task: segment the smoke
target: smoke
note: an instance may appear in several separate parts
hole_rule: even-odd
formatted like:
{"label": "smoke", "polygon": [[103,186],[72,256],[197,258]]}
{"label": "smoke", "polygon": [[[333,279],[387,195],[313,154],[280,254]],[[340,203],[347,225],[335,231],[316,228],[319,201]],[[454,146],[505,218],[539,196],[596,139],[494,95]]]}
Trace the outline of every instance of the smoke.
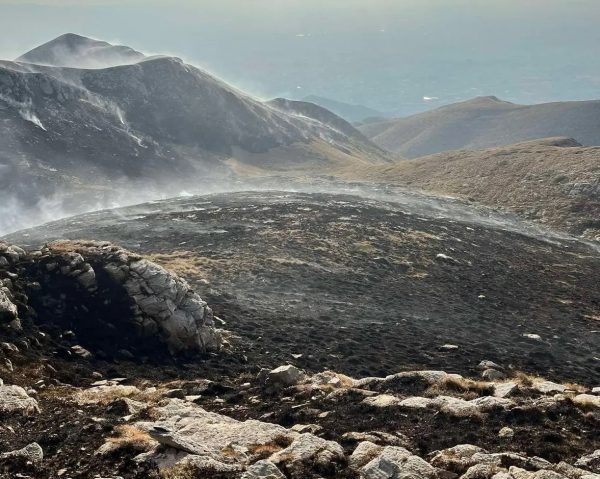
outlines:
{"label": "smoke", "polygon": [[33,110],[33,105],[31,99],[29,99],[25,102],[19,102],[13,99],[0,94],[0,100],[3,101],[16,110],[23,119],[32,123],[43,130],[47,131],[46,129]]}

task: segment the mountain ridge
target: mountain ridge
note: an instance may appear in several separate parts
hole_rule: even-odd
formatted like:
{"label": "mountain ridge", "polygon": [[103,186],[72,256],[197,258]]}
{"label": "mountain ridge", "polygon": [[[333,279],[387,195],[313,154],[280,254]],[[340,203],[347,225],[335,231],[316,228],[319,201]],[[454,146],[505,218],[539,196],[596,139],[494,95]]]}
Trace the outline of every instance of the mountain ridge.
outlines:
{"label": "mountain ridge", "polygon": [[[260,174],[327,171],[338,166],[340,162],[388,162],[387,154],[342,119],[322,110],[313,118],[251,97],[210,74],[175,57],[165,56],[144,57],[137,62],[90,69],[5,61],[0,62],[0,119],[5,127],[0,142],[0,161],[5,187],[0,197],[6,204],[16,198],[27,212],[32,207],[39,213],[45,198],[88,191],[103,198],[93,200],[94,207],[114,205],[105,198],[119,196],[123,185],[146,182],[146,190],[157,190],[162,194],[177,194],[183,189],[193,189],[199,179],[243,176],[249,167]],[[13,208],[3,216],[13,215],[17,208]],[[140,190],[139,185],[134,188],[125,186],[125,190]]]}
{"label": "mountain ridge", "polygon": [[467,101],[444,106],[433,110],[408,117],[364,125],[359,128],[365,135],[386,150],[400,154],[408,159],[446,151],[465,149],[473,150],[503,146],[536,139],[561,136],[571,137],[587,146],[600,145],[600,130],[596,127],[600,122],[600,100],[543,103],[536,105],[521,105],[508,102],[493,96],[475,98]]}

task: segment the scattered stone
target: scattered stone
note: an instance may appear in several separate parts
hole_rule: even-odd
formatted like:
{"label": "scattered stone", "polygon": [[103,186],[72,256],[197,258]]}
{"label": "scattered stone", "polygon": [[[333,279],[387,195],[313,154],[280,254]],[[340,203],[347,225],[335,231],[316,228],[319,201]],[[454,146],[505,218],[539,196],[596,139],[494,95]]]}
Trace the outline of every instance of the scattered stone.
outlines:
{"label": "scattered stone", "polygon": [[397,406],[401,405],[402,401],[397,397],[392,395],[386,394],[376,395],[378,396],[368,397],[363,399],[363,403],[373,407],[382,408]]}
{"label": "scattered stone", "polygon": [[517,393],[519,389],[518,384],[514,382],[505,382],[503,383],[495,383],[493,387],[494,391],[494,396],[504,398],[510,397]]}
{"label": "scattered stone", "polygon": [[449,351],[455,351],[459,349],[459,347],[458,345],[450,344],[445,344],[439,347],[440,350]]}
{"label": "scattered stone", "polygon": [[272,455],[269,459],[275,464],[284,464],[286,470],[298,475],[303,473],[309,465],[319,471],[330,471],[335,470],[335,465],[344,463],[345,460],[343,448],[335,442],[326,440],[310,434],[302,434],[294,440],[290,446]]}
{"label": "scattered stone", "polygon": [[31,415],[40,412],[37,401],[29,396],[23,387],[12,385],[2,385],[0,388],[0,412],[5,413],[12,413],[17,412],[26,415]]}
{"label": "scattered stone", "polygon": [[184,390],[182,389],[172,389],[170,390],[169,390],[164,393],[164,397],[170,398],[185,399],[186,395]]}
{"label": "scattered stone", "polygon": [[514,436],[514,430],[509,427],[504,427],[499,431],[498,436],[503,439],[512,439]]}
{"label": "scattered stone", "polygon": [[268,386],[278,386],[287,387],[295,385],[301,382],[306,376],[303,371],[292,365],[284,365],[286,366],[281,366],[268,372],[265,376],[264,383]]}
{"label": "scattered stone", "polygon": [[34,442],[21,449],[0,454],[0,461],[16,461],[38,466],[43,462],[43,451],[39,444]]}
{"label": "scattered stone", "polygon": [[572,398],[573,403],[583,408],[591,408],[600,409],[600,396],[591,394],[579,394]]}
{"label": "scattered stone", "polygon": [[591,392],[592,392],[592,394],[600,395],[600,387],[594,387]]}
{"label": "scattered stone", "polygon": [[399,404],[400,406],[409,408],[414,409],[425,409],[431,406],[434,401],[429,398],[414,396],[416,397],[410,397],[403,400]]}
{"label": "scattered stone", "polygon": [[93,357],[92,353],[83,347],[79,345],[76,345],[71,347],[71,351],[78,356],[83,359],[89,359]]}
{"label": "scattered stone", "polygon": [[111,383],[113,382],[107,382],[107,384],[89,388],[78,391],[74,397],[77,403],[82,405],[91,404],[96,404],[109,403],[120,398],[130,398],[133,396],[138,396],[143,392],[135,386],[116,384]]}
{"label": "scattered stone", "polygon": [[540,335],[532,333],[524,333],[523,336],[524,337],[535,340],[540,340],[542,339]]}
{"label": "scattered stone", "polygon": [[437,470],[420,457],[414,455],[404,448],[388,446],[382,450],[380,454],[360,469],[362,479],[369,479],[392,478],[394,479],[407,478],[433,479],[437,477]]}
{"label": "scattered stone", "polygon": [[458,474],[463,474],[469,468],[478,462],[472,458],[476,454],[483,454],[487,453],[485,450],[477,446],[468,444],[462,444],[447,449],[436,452],[431,459],[430,462],[435,467],[457,473]]}
{"label": "scattered stone", "polygon": [[505,378],[506,376],[504,373],[495,369],[487,369],[482,372],[482,378],[488,381],[497,381]]}
{"label": "scattered stone", "polygon": [[[584,476],[591,474],[589,471],[576,467],[568,463],[562,461],[555,465],[552,469],[570,479],[580,479]],[[594,479],[600,479],[600,477],[598,477]]]}
{"label": "scattered stone", "polygon": [[503,367],[492,361],[488,360],[482,360],[477,366],[479,370],[483,371],[487,369],[493,369],[501,371],[505,370],[504,369]]}
{"label": "scattered stone", "polygon": [[[299,434],[277,425],[254,420],[239,421],[220,414],[209,412],[194,404],[178,399],[170,399],[164,406],[157,408],[156,412],[160,419],[153,423],[139,422],[135,426],[147,431],[151,437],[160,443],[183,452],[218,461],[230,462],[237,458],[238,462],[246,462],[253,457],[251,450],[256,450],[262,447],[274,447],[281,448],[280,444],[285,443],[290,444]],[[245,453],[230,451],[231,444],[235,444],[237,449],[246,449]],[[155,460],[155,453],[150,453],[143,459],[148,460]]]}
{"label": "scattered stone", "polygon": [[589,454],[581,457],[575,464],[575,466],[581,467],[589,470],[595,473],[600,474],[600,448]]}
{"label": "scattered stone", "polygon": [[376,457],[383,451],[383,447],[368,441],[363,442],[359,443],[351,455],[349,459],[349,465],[353,470],[358,470],[364,466]]}
{"label": "scattered stone", "polygon": [[300,433],[300,434],[307,433],[317,434],[319,432],[323,429],[321,426],[314,424],[296,424],[290,429],[293,431]]}
{"label": "scattered stone", "polygon": [[6,288],[2,287],[0,290],[0,321],[4,322],[8,322],[17,319],[17,306],[9,299],[10,291]]}
{"label": "scattered stone", "polygon": [[452,257],[442,253],[438,253],[435,258],[439,262],[455,265],[460,264],[459,261]]}
{"label": "scattered stone", "polygon": [[494,464],[477,464],[472,466],[462,475],[460,479],[490,479],[496,475],[505,471],[498,466]]}
{"label": "scattered stone", "polygon": [[533,389],[543,394],[548,394],[563,393],[567,389],[566,386],[549,381],[536,381],[532,386]]}
{"label": "scattered stone", "polygon": [[285,479],[285,477],[275,464],[268,460],[260,460],[249,467],[246,471],[241,477],[241,479]]}
{"label": "scattered stone", "polygon": [[377,444],[383,446],[400,446],[405,447],[411,442],[407,437],[401,434],[400,435],[396,435],[379,431],[372,431],[370,432],[348,432],[343,434],[341,438],[342,442],[347,443],[357,443],[368,442]]}

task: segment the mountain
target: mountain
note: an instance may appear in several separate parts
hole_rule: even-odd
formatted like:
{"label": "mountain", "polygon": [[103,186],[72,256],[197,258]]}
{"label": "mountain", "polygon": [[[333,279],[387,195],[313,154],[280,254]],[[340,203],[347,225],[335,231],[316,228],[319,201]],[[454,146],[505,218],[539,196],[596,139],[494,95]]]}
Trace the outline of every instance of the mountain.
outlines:
{"label": "mountain", "polygon": [[352,123],[360,123],[366,120],[375,118],[382,119],[387,117],[386,114],[371,108],[361,105],[352,104],[338,101],[314,95],[310,95],[303,98],[302,101],[312,103],[321,106]]}
{"label": "mountain", "polygon": [[311,119],[319,123],[323,123],[331,126],[346,136],[357,139],[361,141],[368,142],[369,140],[358,130],[347,121],[341,117],[335,114],[331,111],[315,103],[304,101],[297,101],[281,98],[277,98],[268,102],[269,105],[277,109],[296,115],[300,115],[308,119]]}
{"label": "mountain", "polygon": [[575,138],[579,142],[587,146],[600,145],[600,101],[559,102],[534,105],[519,105],[500,100],[495,97],[480,97],[471,100],[446,106],[427,112],[403,118],[365,125],[360,128],[362,132],[380,146],[390,151],[398,153],[407,158],[414,158],[444,151],[464,149],[472,150],[502,146],[535,139],[562,136]]}
{"label": "mountain", "polygon": [[[0,180],[5,188],[0,195],[4,204],[17,202],[31,217],[29,223],[38,221],[38,216],[48,209],[46,203],[59,203],[71,212],[70,207],[110,206],[119,196],[142,194],[147,201],[159,191],[161,196],[196,188],[199,180],[249,174],[260,175],[294,171],[325,172],[344,163],[387,162],[385,153],[342,119],[320,109],[314,118],[277,104],[265,103],[246,95],[207,73],[176,58],[164,56],[142,57],[135,62],[106,68],[87,69],[4,61],[0,63],[0,118],[4,132],[0,140]],[[50,63],[60,56],[56,51],[74,51],[75,55],[69,63],[79,64],[81,52],[113,51],[101,42],[67,34],[21,57]],[[16,224],[26,219],[18,207],[0,214],[0,230],[9,228],[7,222]],[[115,52],[126,52],[130,60],[138,56],[116,46]],[[77,195],[66,202],[55,195]],[[90,198],[82,203],[81,197],[87,193]]]}
{"label": "mountain", "polygon": [[145,55],[126,46],[110,44],[106,42],[96,40],[71,33],[67,33],[31,50],[14,61],[21,62],[62,67],[85,68],[101,68],[137,62],[145,57]]}
{"label": "mountain", "polygon": [[421,189],[435,194],[450,195],[518,214],[523,217],[577,235],[582,235],[590,239],[600,240],[600,179],[598,175],[600,147],[583,147],[574,140],[566,138],[550,138],[479,151],[459,151],[447,152],[411,160],[399,161],[390,166],[374,166],[349,172],[346,176],[353,179],[360,179]]}

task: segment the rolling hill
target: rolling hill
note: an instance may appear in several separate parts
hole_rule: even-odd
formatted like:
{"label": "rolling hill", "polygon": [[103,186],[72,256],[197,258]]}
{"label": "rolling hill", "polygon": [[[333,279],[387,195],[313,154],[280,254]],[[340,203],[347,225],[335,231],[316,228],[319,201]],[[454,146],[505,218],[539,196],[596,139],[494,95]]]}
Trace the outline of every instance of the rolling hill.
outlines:
{"label": "rolling hill", "polygon": [[363,133],[384,149],[397,153],[407,158],[414,158],[446,151],[463,149],[474,150],[508,145],[529,140],[561,136],[574,138],[580,143],[587,146],[600,145],[600,101],[559,102],[534,105],[519,105],[500,100],[495,97],[479,97],[471,100],[446,106],[413,116],[365,125],[360,128]]}
{"label": "rolling hill", "polygon": [[348,172],[345,177],[415,188],[436,194],[455,196],[489,206],[516,213],[522,217],[591,239],[600,240],[600,147],[583,147],[574,140],[565,138],[550,138],[479,151],[459,151],[447,152],[416,159],[399,161],[390,166],[374,166]]}

